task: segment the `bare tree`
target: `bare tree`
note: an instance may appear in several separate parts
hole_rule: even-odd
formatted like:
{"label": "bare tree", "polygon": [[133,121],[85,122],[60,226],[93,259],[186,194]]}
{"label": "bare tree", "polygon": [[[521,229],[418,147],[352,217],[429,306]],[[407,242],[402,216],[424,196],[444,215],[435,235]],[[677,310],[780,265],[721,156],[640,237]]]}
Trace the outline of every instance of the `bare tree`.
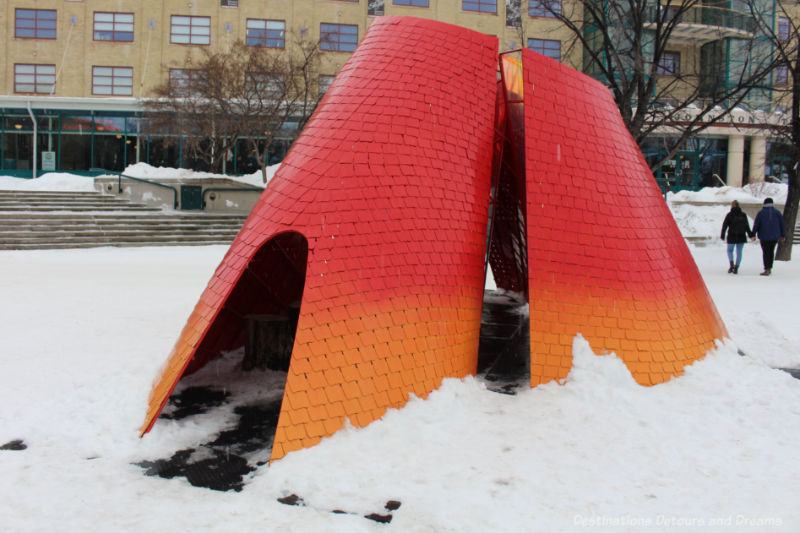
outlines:
{"label": "bare tree", "polygon": [[[747,14],[710,6],[700,0],[579,0],[562,4],[561,0],[528,0],[570,29],[574,41],[567,46],[581,46],[583,58],[583,71],[603,81],[610,89],[627,128],[640,146],[655,133],[668,132],[660,156],[650,162],[653,172],[667,160],[673,158],[687,140],[710,126],[724,121],[733,109],[744,104],[754,91],[765,90],[773,62],[768,45],[756,38],[753,20]],[[700,61],[680,61],[681,56],[675,53],[691,41],[682,41],[681,25],[686,23],[722,28],[728,33],[720,33],[702,48]],[[731,69],[725,52],[736,57],[735,68]],[[697,46],[696,40],[689,46]]]}
{"label": "bare tree", "polygon": [[[774,50],[776,67],[773,73],[775,90],[778,94],[778,100],[789,112],[790,118],[789,127],[775,127],[772,131],[774,137],[789,146],[790,163],[788,175],[788,193],[783,213],[787,228],[787,237],[785,243],[780,243],[776,255],[776,259],[790,261],[800,199],[800,52],[800,27],[789,9],[796,8],[784,0],[777,0],[774,11],[761,9],[756,3],[750,6],[751,12],[759,27],[760,32],[767,36]],[[773,19],[778,21],[777,28],[773,23]]]}
{"label": "bare tree", "polygon": [[228,51],[203,50],[202,61],[185,64],[191,68],[171,70],[169,79],[154,89],[154,97],[144,101],[145,117],[144,133],[151,135],[173,134],[165,142],[177,142],[177,136],[184,136],[184,149],[213,171],[219,171],[223,162],[238,141],[245,139],[262,173],[265,184],[269,147],[277,137],[290,138],[297,135],[310,117],[320,98],[316,83],[319,44],[298,38],[291,49],[278,51],[260,46],[250,46],[241,41],[234,42]]}

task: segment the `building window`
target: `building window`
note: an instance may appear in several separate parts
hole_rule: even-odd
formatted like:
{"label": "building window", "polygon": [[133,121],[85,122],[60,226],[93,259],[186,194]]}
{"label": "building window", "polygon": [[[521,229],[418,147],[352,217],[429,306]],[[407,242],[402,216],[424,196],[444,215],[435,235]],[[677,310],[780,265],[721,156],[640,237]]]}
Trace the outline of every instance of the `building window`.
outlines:
{"label": "building window", "polygon": [[277,48],[285,48],[285,21],[258,19],[247,19],[246,26],[246,44],[250,46],[255,46]]}
{"label": "building window", "polygon": [[320,75],[318,81],[319,95],[321,96],[325,94],[328,90],[333,82],[336,76],[330,75]]}
{"label": "building window", "polygon": [[130,67],[116,67],[94,66],[92,72],[92,95],[132,96],[133,78],[133,69]]}
{"label": "building window", "polygon": [[219,4],[223,7],[238,7],[238,0],[221,0],[221,4]]}
{"label": "building window", "polygon": [[183,16],[171,15],[171,29],[170,42],[174,44],[205,45],[210,44],[210,17],[194,16]]}
{"label": "building window", "polygon": [[680,53],[676,52],[664,52],[658,63],[656,70],[656,74],[668,76],[677,76],[680,72]]}
{"label": "building window", "polygon": [[134,13],[129,13],[95,12],[93,29],[95,41],[109,41],[132,42],[134,39]]}
{"label": "building window", "polygon": [[790,20],[785,17],[778,17],[777,34],[778,39],[782,41],[788,41],[790,37]]}
{"label": "building window", "polygon": [[775,72],[775,85],[789,85],[789,69],[787,64],[777,65]]}
{"label": "building window", "polygon": [[56,32],[57,10],[29,9],[25,9],[17,8],[15,11],[15,38],[22,38],[47,39],[56,39]]}
{"label": "building window", "polygon": [[353,25],[326,23],[321,23],[320,28],[320,49],[326,51],[330,51],[351,52],[355,50],[358,42],[358,25]]}
{"label": "building window", "polygon": [[555,17],[561,14],[562,5],[561,0],[529,0],[529,16],[538,17]]}
{"label": "building window", "polygon": [[532,50],[557,61],[560,61],[561,43],[559,40],[536,39],[530,38],[532,39],[528,39],[528,43],[527,47]]}
{"label": "building window", "polygon": [[188,97],[199,92],[197,86],[201,81],[201,70],[191,69],[170,69],[169,74],[170,94],[174,97]]}
{"label": "building window", "polygon": [[384,8],[385,0],[368,0],[367,4],[368,10],[368,16],[379,16],[384,15]]}
{"label": "building window", "polygon": [[408,6],[419,7],[429,7],[429,0],[393,0],[394,5]]}
{"label": "building window", "polygon": [[251,99],[282,100],[287,93],[287,85],[284,75],[268,72],[249,72],[245,74],[245,79],[248,97]]}
{"label": "building window", "polygon": [[522,24],[521,19],[521,0],[505,0],[506,14],[506,26],[508,27],[521,28]]}
{"label": "building window", "polygon": [[474,11],[486,13],[491,13],[496,14],[497,8],[497,4],[496,0],[462,0],[462,9],[466,11]]}
{"label": "building window", "polygon": [[23,93],[50,94],[54,89],[56,69],[54,65],[32,64],[14,64],[14,93]]}

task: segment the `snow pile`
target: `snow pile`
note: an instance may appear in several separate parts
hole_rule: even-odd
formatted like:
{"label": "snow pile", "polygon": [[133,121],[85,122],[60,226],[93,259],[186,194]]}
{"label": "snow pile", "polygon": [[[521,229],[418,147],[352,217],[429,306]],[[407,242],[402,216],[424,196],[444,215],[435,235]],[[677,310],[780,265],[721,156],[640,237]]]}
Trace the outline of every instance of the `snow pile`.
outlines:
{"label": "snow pile", "polygon": [[733,200],[737,200],[741,203],[762,203],[764,198],[771,196],[776,204],[784,204],[788,193],[788,185],[780,183],[761,182],[746,185],[740,188],[727,186],[721,187],[706,187],[698,191],[683,190],[678,192],[669,192],[667,198],[669,202],[722,203],[729,205]]}
{"label": "snow pile", "polygon": [[[706,239],[719,239],[722,225],[725,217],[730,210],[730,205],[719,205],[715,204],[700,206],[682,203],[671,203],[669,206],[675,220],[682,235],[687,238]],[[752,227],[753,220],[749,219]]]}
{"label": "snow pile", "polygon": [[[0,176],[0,190],[43,191],[71,191],[75,192],[94,191],[94,181],[92,177],[87,177],[66,173],[46,173],[35,179],[6,176]],[[165,167],[154,167],[145,163],[136,163],[127,167],[122,173],[128,176],[157,181],[161,179],[228,179],[246,185],[261,187],[265,186],[260,170],[248,175],[232,176]],[[268,182],[272,178],[280,167],[280,163],[267,167]]]}
{"label": "snow pile", "polygon": [[[133,177],[157,181],[160,179],[192,179],[192,180],[217,178],[218,179],[228,179],[249,185],[264,187],[264,184],[261,171],[259,170],[251,174],[239,176],[229,176],[205,172],[201,172],[184,169],[179,169],[167,167],[154,167],[145,163],[136,163],[127,167],[123,172],[123,174]],[[267,167],[267,177],[269,182],[277,171],[281,164],[277,164]]]}
{"label": "snow pile", "polygon": [[[361,512],[375,507],[383,498],[392,497],[405,502],[393,525],[400,531],[580,531],[593,521],[663,524],[681,521],[710,524],[713,520],[774,520],[787,532],[799,524],[792,499],[800,484],[793,476],[796,469],[779,460],[766,466],[772,452],[788,461],[794,454],[792,438],[800,428],[796,407],[781,402],[800,399],[800,386],[787,375],[750,363],[725,346],[688,371],[686,377],[651,389],[636,385],[624,365],[613,355],[596,357],[584,340],[576,339],[573,355],[577,364],[564,385],[547,384],[511,397],[487,392],[476,379],[448,380],[425,401],[413,400],[402,411],[389,411],[382,421],[360,430],[345,429],[316,448],[289,455],[253,482],[263,491],[275,483],[285,491],[297,491],[321,509],[334,508],[347,502]],[[773,417],[759,418],[765,408],[774,409]],[[323,473],[317,476],[300,475],[304,470]],[[792,421],[787,429],[776,419]]]}
{"label": "snow pile", "polygon": [[0,190],[35,191],[85,192],[88,191],[94,191],[94,185],[93,178],[66,173],[46,173],[35,179],[21,178],[6,176],[0,176]]}
{"label": "snow pile", "polygon": [[[779,205],[785,203],[789,187],[785,184],[765,183],[747,184],[743,188],[725,187],[707,187],[697,191],[682,191],[668,194],[668,205],[682,234],[687,238],[718,240],[724,218],[730,210],[730,204],[734,199],[743,204],[762,204],[765,197],[772,197],[775,203]],[[753,220],[751,216],[749,220],[752,227]]]}

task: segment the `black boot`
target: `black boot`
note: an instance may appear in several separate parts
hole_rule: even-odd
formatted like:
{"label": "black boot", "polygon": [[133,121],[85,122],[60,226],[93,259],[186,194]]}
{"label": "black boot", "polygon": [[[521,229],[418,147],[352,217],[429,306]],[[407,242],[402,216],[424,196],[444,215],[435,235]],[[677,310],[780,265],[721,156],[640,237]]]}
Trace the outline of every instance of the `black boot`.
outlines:
{"label": "black boot", "polygon": [[738,266],[734,266],[733,269],[732,273],[734,274],[738,274],[738,268],[739,268]]}
{"label": "black boot", "polygon": [[734,265],[733,261],[730,261],[730,266],[728,272],[729,273],[733,273],[735,268]]}

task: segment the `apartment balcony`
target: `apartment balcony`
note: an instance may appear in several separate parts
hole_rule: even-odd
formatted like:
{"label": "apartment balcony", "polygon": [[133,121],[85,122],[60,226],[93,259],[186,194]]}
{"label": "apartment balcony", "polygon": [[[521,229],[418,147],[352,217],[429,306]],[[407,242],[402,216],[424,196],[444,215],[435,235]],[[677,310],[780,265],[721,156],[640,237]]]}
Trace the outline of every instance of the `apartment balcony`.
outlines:
{"label": "apartment balcony", "polygon": [[[675,44],[700,45],[710,42],[727,38],[733,38],[752,39],[755,34],[755,22],[752,16],[746,13],[723,8],[708,6],[696,6],[689,9],[680,15],[678,23],[673,31],[670,41]],[[669,11],[675,9],[657,5],[648,8],[646,29],[655,29],[659,18],[669,20],[672,16]]]}

